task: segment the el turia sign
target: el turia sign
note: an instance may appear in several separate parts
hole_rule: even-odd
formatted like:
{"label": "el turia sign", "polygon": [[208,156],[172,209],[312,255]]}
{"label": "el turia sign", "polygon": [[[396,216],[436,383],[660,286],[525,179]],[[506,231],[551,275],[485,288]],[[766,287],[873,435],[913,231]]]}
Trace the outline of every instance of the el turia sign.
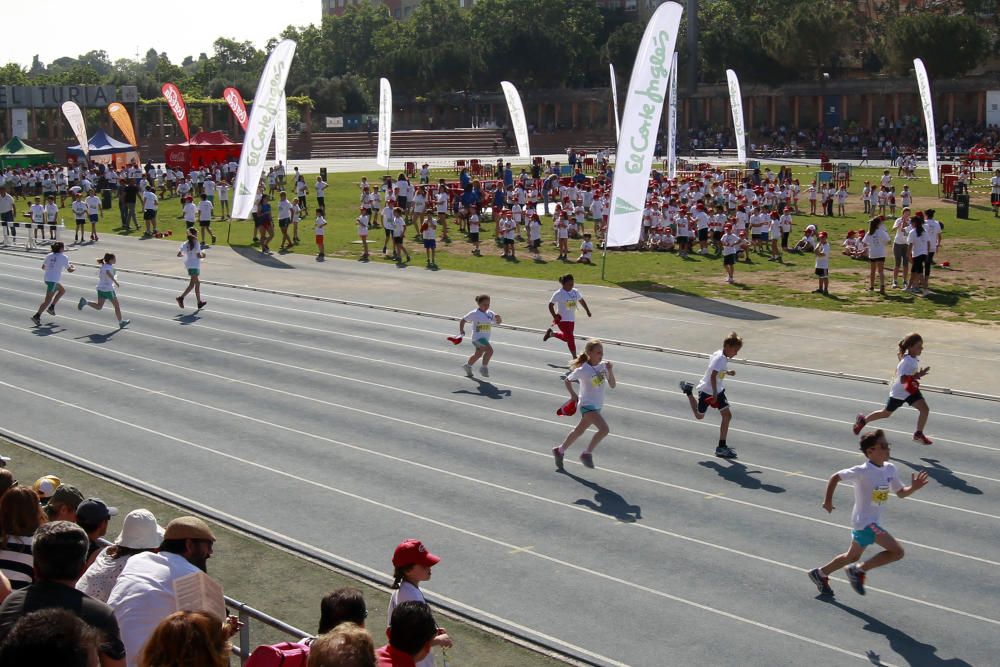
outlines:
{"label": "el turia sign", "polygon": [[117,100],[129,103],[137,101],[137,88],[133,86],[122,86],[119,97],[117,87],[112,85],[100,86],[0,86],[0,108],[59,108],[65,101],[74,101],[82,107],[105,107],[110,103]]}

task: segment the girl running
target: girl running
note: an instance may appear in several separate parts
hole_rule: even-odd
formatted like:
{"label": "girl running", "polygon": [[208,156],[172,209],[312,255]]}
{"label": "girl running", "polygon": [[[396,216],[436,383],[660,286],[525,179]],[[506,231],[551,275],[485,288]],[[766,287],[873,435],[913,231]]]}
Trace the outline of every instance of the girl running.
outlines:
{"label": "girl running", "polygon": [[182,294],[176,298],[179,307],[184,309],[184,298],[193,290],[195,291],[198,309],[203,309],[207,302],[202,300],[200,292],[200,261],[206,257],[201,245],[198,241],[197,232],[194,228],[189,228],[187,235],[187,240],[180,247],[176,257],[183,257],[185,267],[189,276],[189,284]]}
{"label": "girl running", "polygon": [[78,303],[78,310],[81,310],[88,305],[98,311],[102,310],[106,301],[111,301],[120,328],[125,328],[131,321],[127,319],[123,319],[118,298],[113,288],[121,287],[117,280],[114,265],[117,259],[113,253],[105,253],[104,257],[96,259],[99,265],[99,278],[97,286],[97,302],[88,302],[85,297],[81,297]]}
{"label": "girl running", "polygon": [[[609,432],[609,428],[601,413],[604,400],[605,384],[614,389],[616,384],[611,361],[603,361],[603,346],[600,340],[592,339],[586,343],[584,352],[573,360],[570,365],[571,372],[563,379],[572,401],[579,403],[580,422],[566,437],[561,445],[552,449],[557,469],[562,470],[565,452],[591,425],[597,428],[585,452],[581,453],[580,459],[584,466],[594,469],[593,451]],[[573,386],[572,382],[578,382],[580,386],[579,397]]]}
{"label": "girl running", "polygon": [[463,369],[468,377],[473,377],[473,367],[476,361],[482,358],[480,372],[483,377],[489,377],[488,365],[494,351],[490,343],[491,330],[493,325],[498,325],[502,323],[502,317],[490,310],[491,296],[483,294],[476,297],[477,308],[466,315],[460,320],[459,325],[460,338],[464,337],[466,321],[472,325],[472,340],[475,350],[464,365]]}
{"label": "girl running", "polygon": [[867,415],[858,414],[853,429],[856,436],[865,425],[873,421],[890,417],[904,403],[913,407],[918,411],[917,429],[913,435],[913,440],[931,446],[932,440],[925,436],[923,431],[929,415],[929,408],[919,389],[919,380],[929,373],[930,367],[919,368],[919,356],[923,350],[923,339],[918,333],[910,333],[898,343],[898,353],[899,361],[890,390],[890,395],[885,408]]}
{"label": "girl running", "polygon": [[[431,568],[440,562],[441,558],[429,552],[419,540],[410,539],[402,542],[395,549],[392,560],[394,571],[393,591],[388,605],[387,616],[390,620],[396,607],[404,602],[413,601],[427,603],[419,588],[420,582],[431,580]],[[444,649],[451,648],[454,644],[443,628],[438,628],[436,637],[431,641],[431,646],[438,646]],[[434,667],[433,655],[429,652],[426,657],[414,663],[415,667]]]}
{"label": "girl running", "polygon": [[576,309],[578,304],[582,306],[589,317],[593,316],[582,295],[574,286],[574,278],[570,273],[560,277],[561,288],[553,294],[548,305],[553,324],[560,330],[554,333],[551,326],[547,329],[543,337],[543,342],[553,337],[565,342],[569,349],[571,356],[576,357],[577,353],[574,334]]}
{"label": "girl running", "polygon": [[66,290],[60,283],[63,270],[74,273],[75,267],[64,254],[64,243],[56,242],[51,245],[51,252],[44,258],[42,266],[46,288],[46,295],[36,314],[31,318],[36,327],[41,325],[40,317],[43,311],[55,316],[55,306],[64,294]]}
{"label": "girl running", "polygon": [[[718,457],[728,459],[737,459],[737,453],[727,446],[726,440],[732,413],[725,394],[723,379],[727,376],[734,376],[736,372],[727,370],[728,360],[736,356],[741,349],[743,342],[736,332],[731,332],[724,341],[722,349],[716,351],[710,356],[707,370],[697,386],[685,381],[679,383],[681,391],[686,395],[695,418],[699,420],[703,419],[709,407],[713,407],[719,410],[721,418],[719,441],[714,454]],[[697,400],[693,394],[697,389]]]}
{"label": "girl running", "polygon": [[[852,483],[854,487],[855,504],[852,513],[852,539],[848,551],[838,556],[822,567],[811,570],[808,575],[823,596],[834,596],[833,590],[829,585],[829,575],[846,566],[848,579],[855,592],[864,596],[866,575],[869,570],[903,559],[903,549],[892,536],[878,524],[883,506],[892,491],[902,500],[927,484],[929,474],[925,471],[911,474],[911,485],[904,487],[893,464],[889,462],[890,448],[882,430],[867,433],[860,439],[860,448],[867,459],[865,463],[838,472],[828,480],[823,507],[830,514],[834,510],[833,497],[836,488],[841,481]],[[873,542],[883,548],[881,552],[859,566],[854,565]]]}

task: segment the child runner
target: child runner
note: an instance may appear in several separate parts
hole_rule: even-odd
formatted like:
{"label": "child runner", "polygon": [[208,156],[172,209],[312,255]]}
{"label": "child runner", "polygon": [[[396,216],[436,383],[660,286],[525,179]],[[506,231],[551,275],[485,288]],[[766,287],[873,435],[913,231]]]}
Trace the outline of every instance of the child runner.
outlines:
{"label": "child runner", "polygon": [[929,446],[933,442],[922,433],[929,415],[929,408],[919,389],[919,380],[929,372],[929,367],[919,368],[919,356],[923,350],[923,339],[918,333],[910,333],[898,343],[898,353],[899,361],[890,390],[889,398],[884,409],[866,415],[858,414],[853,429],[857,435],[865,425],[873,421],[890,417],[904,403],[918,410],[917,430],[913,433],[913,440]]}
{"label": "child runner", "polygon": [[185,267],[189,276],[189,283],[184,291],[176,300],[180,308],[184,309],[184,298],[193,290],[195,291],[198,309],[203,309],[207,302],[202,300],[200,292],[200,264],[205,255],[201,245],[197,239],[197,232],[192,228],[187,231],[187,240],[180,247],[176,257],[183,257]]}
{"label": "child runner", "polygon": [[91,230],[90,239],[95,242],[99,240],[96,228],[98,220],[103,218],[103,209],[101,201],[95,194],[92,189],[85,201],[89,221],[91,225]]}
{"label": "child runner", "polygon": [[[867,459],[865,463],[842,470],[832,476],[828,481],[823,507],[829,514],[834,510],[833,497],[836,488],[841,481],[853,483],[855,500],[851,521],[852,527],[852,540],[848,551],[836,557],[824,566],[812,570],[807,574],[823,596],[834,596],[833,590],[829,585],[829,576],[846,565],[848,579],[853,589],[860,595],[864,595],[866,574],[872,569],[900,560],[903,556],[903,550],[890,533],[879,525],[882,506],[888,499],[890,492],[895,492],[900,499],[907,497],[927,484],[929,474],[925,471],[911,474],[911,485],[904,487],[893,464],[889,461],[891,448],[880,428],[861,437],[860,448]],[[884,550],[859,566],[853,564],[860,559],[866,548],[875,542]]]}
{"label": "child runner", "polygon": [[829,282],[829,267],[830,245],[827,239],[827,231],[821,231],[818,235],[818,242],[814,250],[815,257],[815,274],[818,279],[818,288],[812,293],[827,295]]}
{"label": "child runner", "polygon": [[74,215],[76,227],[75,230],[74,243],[83,243],[87,218],[87,205],[81,198],[81,194],[75,191],[71,205],[71,209]]}
{"label": "child runner", "polygon": [[315,232],[315,239],[318,251],[318,258],[325,258],[325,231],[326,221],[324,216],[325,210],[323,204],[318,204],[316,209]]}
{"label": "child runner", "polygon": [[[390,620],[396,607],[404,602],[413,601],[427,603],[419,588],[420,582],[431,580],[431,568],[442,560],[439,557],[429,552],[419,540],[409,538],[396,547],[392,559],[394,571],[393,591],[388,606],[387,615]],[[444,649],[453,647],[453,642],[443,628],[437,628],[437,634],[431,642],[431,646],[438,646]],[[416,667],[433,667],[434,661],[432,654],[428,653],[426,657],[419,661],[411,663]]]}
{"label": "child runner", "polygon": [[473,377],[473,365],[481,356],[482,362],[480,372],[483,377],[489,377],[488,365],[493,355],[493,349],[490,343],[491,329],[494,324],[498,325],[502,323],[501,317],[489,309],[491,301],[490,296],[484,294],[476,297],[477,309],[471,311],[460,320],[459,324],[460,338],[465,336],[465,325],[468,321],[472,326],[472,341],[475,348],[475,352],[462,367],[468,377]]}
{"label": "child runner", "polygon": [[[580,459],[584,466],[594,469],[593,451],[609,432],[608,426],[601,414],[604,400],[605,384],[614,389],[616,384],[611,361],[603,361],[603,346],[600,340],[592,339],[586,343],[584,352],[573,360],[570,365],[571,372],[563,379],[572,401],[579,403],[580,422],[566,437],[561,445],[552,449],[557,469],[562,470],[565,452],[591,425],[597,428],[585,452],[581,453]],[[580,387],[579,397],[573,386],[572,382],[579,382]]]}
{"label": "child runner", "polygon": [[43,311],[47,312],[51,315],[55,316],[55,306],[66,291],[60,283],[63,270],[74,273],[75,267],[64,254],[64,243],[55,241],[51,246],[51,252],[44,258],[42,266],[46,288],[46,295],[36,314],[31,319],[36,326],[41,326],[40,317]]}
{"label": "child runner", "polygon": [[116,278],[114,266],[116,259],[115,255],[111,253],[105,253],[104,257],[96,259],[99,265],[99,280],[97,286],[97,292],[98,298],[97,302],[88,302],[85,297],[81,297],[78,303],[78,311],[89,305],[96,310],[102,310],[106,301],[111,301],[119,327],[123,328],[129,324],[131,320],[123,319],[119,301],[113,288],[121,287]]}
{"label": "child runner", "polygon": [[[722,349],[716,351],[710,356],[707,370],[697,386],[685,381],[679,383],[680,389],[688,398],[690,406],[696,419],[702,420],[710,406],[719,410],[721,418],[719,441],[715,453],[718,458],[737,459],[737,453],[726,444],[729,425],[732,418],[732,412],[725,394],[724,377],[735,375],[735,371],[727,370],[728,360],[736,356],[742,347],[743,342],[736,332],[731,332],[724,341]],[[693,394],[697,390],[697,400]]]}
{"label": "child runner", "polygon": [[578,304],[582,306],[589,317],[593,316],[582,295],[574,286],[574,278],[570,273],[559,278],[561,288],[553,293],[548,306],[552,321],[559,330],[558,332],[553,332],[552,327],[548,327],[543,337],[543,341],[547,341],[550,337],[554,337],[565,342],[569,349],[571,356],[576,357],[577,353],[574,334],[576,309]]}
{"label": "child runner", "polygon": [[367,261],[369,258],[368,237],[369,221],[369,209],[362,206],[359,210],[359,215],[356,220],[359,238],[363,246],[363,254],[360,259],[362,261]]}

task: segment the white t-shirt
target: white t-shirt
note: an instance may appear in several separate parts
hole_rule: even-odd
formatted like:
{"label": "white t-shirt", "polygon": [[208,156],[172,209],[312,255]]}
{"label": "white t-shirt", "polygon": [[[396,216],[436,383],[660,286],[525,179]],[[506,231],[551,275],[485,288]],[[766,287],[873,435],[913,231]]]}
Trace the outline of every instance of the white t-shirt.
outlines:
{"label": "white t-shirt", "polygon": [[893,226],[894,233],[893,244],[907,244],[907,237],[910,231],[910,225],[908,221],[904,226],[903,220],[901,217],[896,219]]}
{"label": "white t-shirt", "polygon": [[317,215],[315,221],[315,236],[325,236],[325,231],[326,221],[324,217],[320,215]]}
{"label": "white t-shirt", "polygon": [[884,228],[880,226],[875,232],[865,236],[863,243],[868,249],[868,257],[872,259],[886,258],[886,246],[890,239],[889,235]]}
{"label": "white t-shirt", "polygon": [[145,210],[157,210],[158,206],[158,199],[156,195],[150,189],[144,193],[142,197],[143,201],[143,206]]}
{"label": "white t-shirt", "polygon": [[197,211],[197,208],[193,202],[186,202],[182,209],[182,214],[186,223],[194,223]]}
{"label": "white t-shirt", "polygon": [[923,234],[918,235],[917,230],[912,228],[907,237],[907,242],[911,247],[911,252],[913,257],[924,256],[928,253],[929,237],[925,230]]}
{"label": "white t-shirt", "polygon": [[178,610],[172,583],[177,579],[201,571],[179,554],[146,552],[132,556],[125,565],[108,597],[108,603],[113,609],[119,625],[122,640],[125,646],[128,667],[136,667],[142,647],[162,620]]}
{"label": "white t-shirt", "polygon": [[433,218],[429,218],[422,224],[422,238],[426,240],[435,240],[436,236],[437,222]]}
{"label": "white t-shirt", "polygon": [[608,376],[606,363],[602,361],[599,365],[593,366],[586,362],[571,372],[565,379],[578,382],[580,386],[579,395],[579,405],[583,407],[592,408],[596,410],[602,409],[604,400],[605,388]]}
{"label": "white t-shirt", "polygon": [[71,208],[77,221],[85,221],[87,214],[87,204],[82,200],[77,199],[72,202]]}
{"label": "white t-shirt", "polygon": [[931,253],[936,252],[939,243],[939,239],[941,231],[941,227],[939,222],[932,218],[928,218],[925,222],[924,227],[925,236],[927,236],[928,241],[928,252]]}
{"label": "white t-shirt", "polygon": [[195,240],[193,249],[189,247],[187,241],[181,244],[179,249],[182,254],[185,268],[194,269],[200,269],[201,258],[199,254],[202,250],[201,243]]}
{"label": "white t-shirt", "polygon": [[97,286],[97,290],[106,292],[114,290],[114,282],[115,270],[113,265],[109,263],[102,263],[99,268],[99,278]]}
{"label": "white t-shirt", "polygon": [[[390,598],[387,610],[387,626],[396,607],[404,602],[412,601],[421,602],[426,602],[424,597],[418,587],[404,580],[400,585],[399,589],[394,590]],[[434,667],[433,653],[431,651],[423,660],[415,662],[416,667]]]}
{"label": "white t-shirt", "polygon": [[861,530],[874,523],[878,523],[883,505],[888,499],[890,492],[897,492],[904,487],[893,464],[889,462],[880,467],[867,460],[865,463],[838,472],[841,481],[852,483],[854,487],[855,502],[851,520],[853,529]]}
{"label": "white t-shirt", "polygon": [[723,256],[736,255],[739,251],[740,240],[738,235],[730,233],[727,233],[722,236],[720,240],[723,247]]}
{"label": "white t-shirt", "polygon": [[278,216],[279,220],[290,220],[292,211],[292,205],[289,200],[285,199],[286,200],[278,200]]}
{"label": "white t-shirt", "polygon": [[211,201],[206,199],[202,201],[198,204],[199,221],[212,221],[213,205]]}
{"label": "white t-shirt", "polygon": [[86,198],[85,202],[87,207],[87,211],[88,215],[98,215],[100,211],[101,207],[101,201],[96,195],[91,195]]}
{"label": "white t-shirt", "polygon": [[901,379],[902,377],[915,375],[919,370],[919,359],[904,353],[904,355],[897,365],[893,383],[890,389],[890,396],[898,400],[904,400],[910,395],[907,391]]}
{"label": "white t-shirt", "polygon": [[462,318],[463,320],[472,324],[472,330],[471,334],[473,342],[482,340],[489,341],[491,334],[492,327],[495,323],[496,319],[496,314],[491,310],[483,311],[479,309],[475,309]]}
{"label": "white t-shirt", "polygon": [[[717,373],[721,373],[726,371],[728,364],[728,359],[720,348],[710,356],[707,369],[703,377],[696,387],[696,391],[702,393],[711,394],[712,390],[712,386],[711,379],[713,371]],[[724,377],[716,377],[716,388],[719,393],[724,391]]]}
{"label": "white t-shirt", "polygon": [[360,214],[357,219],[357,224],[358,232],[359,236],[366,237],[368,234],[368,229],[369,217],[364,214]]}
{"label": "white t-shirt", "polygon": [[821,251],[815,255],[815,268],[820,269],[829,269],[830,245],[828,242],[819,243],[816,250]]}
{"label": "white t-shirt", "polygon": [[557,305],[557,311],[563,321],[574,322],[576,309],[580,300],[583,298],[581,293],[575,288],[568,291],[561,289],[557,290],[550,299],[550,303]]}
{"label": "white t-shirt", "polygon": [[70,262],[67,256],[63,253],[55,253],[54,252],[46,255],[43,261],[44,277],[44,281],[56,283],[60,282],[62,272],[70,266]]}

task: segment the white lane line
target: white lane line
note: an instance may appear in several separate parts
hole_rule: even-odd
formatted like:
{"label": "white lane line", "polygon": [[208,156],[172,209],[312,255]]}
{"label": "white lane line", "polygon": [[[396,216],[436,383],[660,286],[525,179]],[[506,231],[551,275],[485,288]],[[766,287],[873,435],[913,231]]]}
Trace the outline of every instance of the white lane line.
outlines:
{"label": "white lane line", "polygon": [[[0,381],[1,386],[87,413],[196,449],[271,473],[391,512],[398,513],[412,520],[430,524],[510,551],[518,548],[517,545],[453,524],[400,508],[323,483],[312,480],[180,438],[107,415],[102,415],[81,406]],[[719,616],[839,653],[867,661],[867,656],[771,625],[669,593],[533,550],[521,552],[526,556],[534,558],[581,573]],[[982,617],[985,622],[1000,625],[1000,621]],[[966,612],[958,612],[963,616],[974,618],[973,614]]]}
{"label": "white lane line", "polygon": [[[318,554],[333,562],[357,571],[362,571],[389,586],[384,571],[347,558],[245,519],[164,488],[88,459],[4,427],[5,431],[14,437],[54,453],[70,461],[75,461],[92,470],[102,470],[107,477],[128,482],[137,488],[150,490],[162,498],[174,498],[179,500],[181,505],[200,508],[210,518],[219,517],[252,533],[266,534],[276,542],[295,546],[310,554]],[[433,591],[421,585],[421,590],[432,602],[436,599],[516,631],[524,635],[533,636],[555,646],[608,663],[614,667],[629,667],[628,665],[516,622]]]}
{"label": "white lane line", "polygon": [[[702,489],[696,489],[628,473],[621,472],[620,475],[626,475],[632,479],[690,493],[702,495],[704,497],[714,497],[740,505],[810,522],[833,527],[843,531],[845,527],[829,521],[738,499],[723,497],[722,493],[709,492]],[[210,372],[183,366],[164,361],[151,359],[149,357],[103,347],[99,347],[99,349],[108,353],[124,356],[151,363],[172,367],[189,372],[207,375],[215,379],[222,379],[247,385],[259,389],[291,396],[295,398],[332,405],[330,402],[258,384],[226,377]],[[899,540],[904,544],[982,563],[995,566],[1000,566],[1000,562],[994,561],[980,557],[907,540]],[[83,369],[78,369],[69,365],[60,364],[46,360],[40,362],[60,367],[71,369],[79,373],[100,377]],[[152,337],[162,341],[179,342],[164,337],[132,331],[131,333],[147,337]],[[186,401],[209,409],[233,414],[222,409],[191,401]],[[431,395],[404,389],[398,388],[396,390],[433,398]],[[56,338],[63,342],[87,345],[83,341]],[[11,351],[10,354],[28,359],[34,359],[34,357],[20,353]],[[108,377],[109,382],[128,385],[129,384]],[[363,383],[388,388],[388,386],[370,382],[364,380]],[[15,326],[0,323],[0,326],[20,330]],[[471,438],[474,436],[457,433],[458,437]],[[254,359],[240,354],[227,352],[227,354]],[[442,398],[439,400],[462,403],[453,399]],[[549,421],[541,419],[524,416],[523,417],[543,422]],[[501,443],[494,443],[512,449],[514,447]],[[191,343],[188,347],[206,347]],[[962,510],[962,508],[953,508],[949,506],[943,506],[950,510],[955,509]],[[322,371],[314,372],[325,375],[333,375]],[[277,428],[287,428],[276,424],[271,424]],[[379,417],[384,417],[375,413],[367,413]],[[976,514],[983,514],[970,510],[966,511]],[[345,379],[353,379],[342,376],[334,376]],[[487,408],[492,411],[503,412],[492,408]],[[938,503],[929,503],[936,506],[942,506]],[[522,450],[534,454],[538,454],[529,450]],[[286,366],[278,362],[272,362],[279,365]],[[140,386],[139,389],[150,390]],[[559,422],[548,422],[559,425]],[[66,318],[73,320],[77,318]],[[204,348],[213,350],[215,348]],[[404,422],[406,420],[396,420]],[[225,352],[221,350],[214,351]],[[178,398],[177,400],[186,400]],[[322,436],[313,436],[319,438]]]}
{"label": "white lane line", "polygon": [[[388,389],[388,386],[352,377],[267,359],[257,356],[244,355],[227,350],[181,341],[130,329],[130,334],[157,339],[228,355],[233,355],[261,363],[273,365]],[[206,325],[200,325],[204,328],[222,333],[247,337],[290,346],[302,347],[308,350],[358,359],[384,365],[388,365],[415,370],[425,373],[454,377],[453,373],[424,368],[332,350],[318,350],[314,347],[271,338],[213,327]],[[918,498],[911,498],[912,502],[993,519],[1000,520],[1000,515],[995,515],[975,510]],[[494,412],[509,414],[505,411],[444,397],[438,397],[422,392],[397,387],[393,390],[429,399],[450,402]],[[730,428],[734,432],[741,432],[807,446],[829,450],[844,454],[853,454],[839,448],[740,429]],[[629,436],[612,433],[611,437],[654,447],[692,453],[688,450]],[[694,424],[708,428],[715,428],[710,423],[694,422],[690,419],[658,414],[626,407],[620,409]],[[561,394],[510,385],[513,388],[523,391],[561,398]],[[567,428],[562,422],[535,417],[524,414],[522,418]],[[782,473],[787,473],[783,469],[757,464],[760,468]],[[145,317],[174,323],[173,319],[154,316]],[[27,311],[32,309],[0,303],[7,306]],[[67,320],[84,322],[78,318],[62,316]],[[143,357],[129,355],[147,361],[156,361]],[[809,477],[818,481],[826,481],[821,478]],[[20,328],[10,325],[2,325],[16,329]],[[119,354],[129,354],[117,350]]]}
{"label": "white lane line", "polygon": [[[291,311],[298,313],[403,330],[409,333],[422,333],[434,336],[438,339],[447,332],[440,330],[429,330],[394,323],[375,321],[366,319],[272,304],[263,304],[236,298],[213,295],[213,300],[226,301],[258,307]],[[870,400],[822,393],[796,388],[765,384],[747,380],[729,379],[727,382],[816,396],[871,405],[878,405]],[[685,370],[672,369],[619,360],[618,364],[652,370],[698,377],[702,373]],[[495,343],[495,347],[509,347],[560,356],[564,361],[566,356],[551,348],[524,345],[501,341]],[[983,423],[999,423],[992,420],[934,411],[935,417],[946,417]],[[345,335],[338,331],[284,322],[279,324],[330,335]],[[132,283],[140,288],[175,293],[176,289],[167,288],[141,283]],[[251,316],[241,315],[213,309],[214,313],[240,318],[272,322]],[[140,300],[158,304],[165,303],[159,300],[130,297],[130,300]],[[0,274],[0,276],[16,278],[27,281],[32,280],[24,276]],[[631,385],[655,391],[668,391],[661,388],[638,385]],[[510,362],[499,361],[495,363],[516,366],[529,367]],[[393,341],[381,341],[390,344],[400,344]],[[353,336],[361,339],[365,336]]]}

